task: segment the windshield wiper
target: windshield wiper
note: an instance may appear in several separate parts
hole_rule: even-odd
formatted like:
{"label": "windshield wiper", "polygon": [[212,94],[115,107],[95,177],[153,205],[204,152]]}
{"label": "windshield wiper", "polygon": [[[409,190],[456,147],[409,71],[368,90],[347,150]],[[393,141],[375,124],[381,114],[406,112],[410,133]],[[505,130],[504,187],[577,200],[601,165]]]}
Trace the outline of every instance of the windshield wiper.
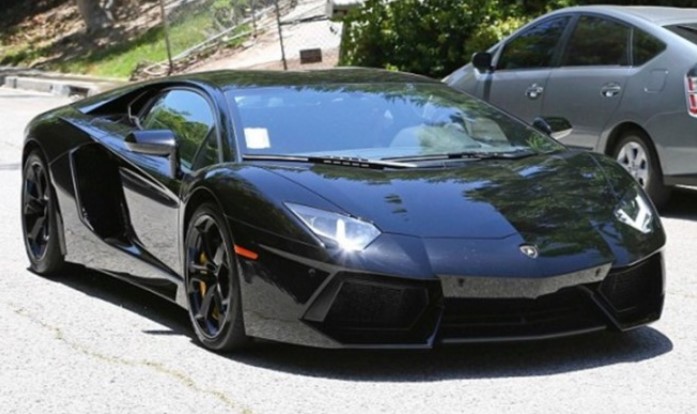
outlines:
{"label": "windshield wiper", "polygon": [[412,162],[435,161],[460,160],[465,159],[479,160],[490,159],[518,159],[534,155],[537,155],[537,152],[527,149],[522,149],[518,150],[499,152],[475,151],[467,151],[447,153],[399,157],[393,157],[383,159],[396,162]]}
{"label": "windshield wiper", "polygon": [[692,26],[684,25],[677,25],[676,27],[689,32],[693,33],[697,33],[697,28]]}
{"label": "windshield wiper", "polygon": [[246,161],[272,161],[293,162],[352,167],[359,168],[380,169],[391,168],[400,169],[417,167],[416,165],[407,163],[385,160],[375,160],[356,157],[326,156],[283,155],[270,154],[246,154],[241,157]]}

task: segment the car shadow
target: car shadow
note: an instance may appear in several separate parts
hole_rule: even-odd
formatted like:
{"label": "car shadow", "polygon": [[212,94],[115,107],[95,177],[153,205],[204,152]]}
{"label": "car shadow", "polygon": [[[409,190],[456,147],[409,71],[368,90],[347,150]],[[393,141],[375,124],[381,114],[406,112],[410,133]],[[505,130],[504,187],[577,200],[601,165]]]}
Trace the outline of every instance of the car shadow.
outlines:
{"label": "car shadow", "polygon": [[109,275],[77,265],[68,262],[65,268],[58,273],[47,278],[53,282],[62,284],[92,297],[103,300],[147,318],[167,328],[155,331],[144,331],[144,333],[156,335],[184,335],[194,340],[194,335],[190,328],[188,316],[186,310],[154,294]]}
{"label": "car shadow", "polygon": [[357,381],[426,382],[459,379],[479,379],[552,375],[651,359],[670,352],[673,348],[672,341],[660,332],[650,327],[645,327],[623,334],[607,332],[574,337],[526,342],[513,342],[489,344],[475,344],[441,347],[426,351],[405,351],[327,350],[268,343],[256,344],[254,348],[242,354],[230,356],[238,362],[278,371],[285,371],[298,375]]}
{"label": "car shadow", "polygon": [[673,189],[669,202],[661,211],[661,216],[664,218],[671,218],[693,220],[697,221],[697,188],[687,188],[682,187]]}
{"label": "car shadow", "polygon": [[[454,379],[478,379],[550,375],[647,360],[670,352],[674,347],[669,338],[651,327],[643,327],[624,334],[604,332],[573,337],[527,342],[515,342],[488,344],[471,344],[442,347],[424,351],[404,350],[332,350],[304,347],[258,340],[245,350],[226,355],[229,360],[256,367],[311,377],[356,381],[427,382]],[[151,335],[182,335],[191,339],[193,346],[196,342],[186,311],[162,298],[117,279],[82,267],[72,265],[52,280],[94,297],[127,309],[162,325],[165,329],[142,332]]]}

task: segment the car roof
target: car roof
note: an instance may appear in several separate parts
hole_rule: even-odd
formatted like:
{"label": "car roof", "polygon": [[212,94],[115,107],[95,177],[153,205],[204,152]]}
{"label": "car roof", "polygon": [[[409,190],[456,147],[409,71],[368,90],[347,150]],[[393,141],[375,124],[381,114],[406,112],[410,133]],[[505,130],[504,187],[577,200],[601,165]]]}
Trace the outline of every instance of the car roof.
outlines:
{"label": "car roof", "polygon": [[204,83],[222,89],[230,89],[252,87],[293,86],[328,84],[382,83],[428,83],[441,84],[437,80],[420,75],[369,68],[337,68],[326,70],[298,71],[259,71],[229,70],[209,72],[194,73],[161,79],[165,81],[190,81]]}
{"label": "car roof", "polygon": [[384,84],[388,83],[411,84],[428,84],[448,87],[442,82],[422,75],[369,68],[346,67],[323,70],[299,71],[224,70],[207,72],[198,72],[154,79],[128,85],[85,98],[71,105],[84,113],[90,112],[111,102],[129,97],[133,99],[142,91],[154,86],[159,87],[167,87],[171,85],[195,85],[222,90],[262,87],[298,87],[314,85]]}
{"label": "car roof", "polygon": [[567,8],[559,10],[559,12],[568,11],[578,11],[595,12],[605,14],[620,18],[625,17],[637,18],[659,26],[691,22],[697,23],[697,8],[660,7],[656,6],[629,6],[601,5],[599,6],[580,6]]}

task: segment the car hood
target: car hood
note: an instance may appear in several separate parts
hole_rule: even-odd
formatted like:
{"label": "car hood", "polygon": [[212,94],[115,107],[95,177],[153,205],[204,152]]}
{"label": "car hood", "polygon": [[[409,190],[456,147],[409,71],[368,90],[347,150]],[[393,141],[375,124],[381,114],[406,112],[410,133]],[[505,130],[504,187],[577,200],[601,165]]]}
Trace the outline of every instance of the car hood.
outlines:
{"label": "car hood", "polygon": [[312,191],[336,205],[346,213],[374,223],[384,232],[404,234],[427,238],[442,237],[497,239],[519,232],[547,233],[555,229],[590,226],[594,220],[609,218],[617,201],[601,169],[586,154],[575,154],[571,156],[538,156],[515,160],[485,161],[465,161],[454,167],[387,171],[327,166],[315,166],[308,168],[272,168],[272,171]]}
{"label": "car hood", "polygon": [[[652,234],[645,234],[617,221],[615,213],[623,191],[637,186],[623,171],[594,154],[568,151],[552,155],[539,155],[516,160],[463,161],[458,165],[441,168],[390,170],[376,170],[317,165],[298,168],[271,166],[267,169],[315,193],[348,214],[374,223],[382,232],[422,238],[426,245],[436,250],[448,244],[449,239],[467,239],[496,244],[496,240],[507,239],[510,243],[535,245],[542,254],[562,256],[593,248],[599,261],[614,261],[618,254],[627,262],[660,246],[662,242],[645,243]],[[303,200],[286,200],[302,204]]]}

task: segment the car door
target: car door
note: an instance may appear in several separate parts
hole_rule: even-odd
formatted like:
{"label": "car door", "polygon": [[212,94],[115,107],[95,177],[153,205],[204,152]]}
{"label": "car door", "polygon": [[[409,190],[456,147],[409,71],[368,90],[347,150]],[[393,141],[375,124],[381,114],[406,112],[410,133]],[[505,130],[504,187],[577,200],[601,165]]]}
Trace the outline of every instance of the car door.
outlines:
{"label": "car door", "polygon": [[559,67],[552,70],[548,80],[543,102],[542,113],[546,116],[560,116],[568,119],[573,127],[573,133],[561,141],[569,146],[590,149],[595,147],[606,124],[617,108],[622,98],[627,79],[632,72],[630,51],[631,27],[618,21],[595,15],[581,15],[577,21],[562,55]]}
{"label": "car door", "polygon": [[495,69],[485,81],[483,98],[528,122],[532,122],[534,118],[540,115],[542,111],[543,98],[551,68],[559,53],[559,44],[571,19],[570,14],[546,19],[523,31],[505,44],[498,55],[495,64]]}
{"label": "car door", "polygon": [[121,175],[126,203],[128,207],[132,229],[141,246],[156,260],[177,274],[181,269],[179,250],[181,232],[179,228],[180,192],[181,182],[189,175],[203,166],[218,162],[218,137],[213,107],[203,95],[191,89],[168,89],[153,99],[151,105],[147,107],[139,117],[141,128],[147,130],[167,129],[172,131],[177,139],[179,170],[178,177],[165,176],[166,165],[157,161],[166,161],[155,156],[133,153],[126,154],[138,168],[121,168]]}

